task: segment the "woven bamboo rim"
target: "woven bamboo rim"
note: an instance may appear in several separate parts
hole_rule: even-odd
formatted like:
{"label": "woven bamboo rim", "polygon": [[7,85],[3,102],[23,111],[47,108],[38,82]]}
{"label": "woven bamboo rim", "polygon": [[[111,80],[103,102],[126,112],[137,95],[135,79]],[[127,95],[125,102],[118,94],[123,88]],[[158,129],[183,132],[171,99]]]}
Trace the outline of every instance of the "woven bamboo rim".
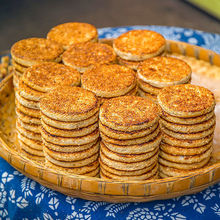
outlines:
{"label": "woven bamboo rim", "polygon": [[[16,169],[28,177],[36,181],[45,186],[70,196],[72,196],[95,201],[120,202],[142,202],[173,198],[179,196],[196,193],[220,181],[220,161],[191,174],[161,179],[141,181],[124,181],[106,180],[98,178],[79,175],[60,173],[47,169],[41,164],[24,157],[17,151],[15,147],[9,145],[3,135],[4,131],[0,128],[0,156],[4,159]],[[207,61],[214,65],[220,66],[220,55],[200,47],[184,43],[167,40],[167,51],[170,53],[177,53],[188,56],[192,56],[201,60]],[[13,93],[12,75],[8,75],[0,84],[0,100]],[[102,42],[111,44],[113,40],[102,40]]]}

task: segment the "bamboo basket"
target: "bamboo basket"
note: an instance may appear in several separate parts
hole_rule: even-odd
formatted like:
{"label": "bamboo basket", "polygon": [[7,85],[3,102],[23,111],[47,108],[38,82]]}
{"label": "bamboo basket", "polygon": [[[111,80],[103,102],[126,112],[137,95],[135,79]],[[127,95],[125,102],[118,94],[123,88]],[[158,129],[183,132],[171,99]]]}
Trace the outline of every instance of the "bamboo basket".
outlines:
{"label": "bamboo basket", "polygon": [[[0,84],[0,101],[1,105],[0,116],[0,120],[1,124],[0,129],[0,156],[4,159],[16,169],[28,177],[36,181],[45,186],[67,195],[95,201],[120,202],[142,202],[173,198],[179,196],[196,193],[220,181],[220,161],[215,160],[211,165],[195,172],[193,174],[154,180],[138,181],[124,181],[106,180],[98,178],[79,175],[68,174],[52,170],[45,168],[43,163],[37,162],[26,157],[21,154],[15,138],[14,92],[12,80],[12,75],[8,75]],[[220,56],[212,51],[185,43],[172,41],[167,40],[167,53],[176,53],[188,56],[194,57],[199,60],[207,61],[213,65],[220,66]],[[113,40],[101,40],[105,43],[111,44]]]}

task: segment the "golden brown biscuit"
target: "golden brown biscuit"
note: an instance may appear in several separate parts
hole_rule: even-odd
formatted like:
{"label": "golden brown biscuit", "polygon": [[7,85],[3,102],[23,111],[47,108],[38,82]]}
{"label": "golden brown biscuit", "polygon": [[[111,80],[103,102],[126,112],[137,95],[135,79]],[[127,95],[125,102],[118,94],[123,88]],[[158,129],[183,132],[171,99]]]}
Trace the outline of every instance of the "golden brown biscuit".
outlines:
{"label": "golden brown biscuit", "polygon": [[124,131],[133,131],[147,128],[153,125],[158,122],[159,118],[159,110],[156,104],[149,100],[140,97],[132,96],[124,96],[122,97],[114,98],[108,101],[105,101],[103,105],[101,106],[100,111],[99,117],[102,124],[110,128],[119,130]]}
{"label": "golden brown biscuit", "polygon": [[38,125],[31,123],[26,123],[21,120],[19,119],[21,118],[17,118],[18,123],[23,127],[23,128],[36,133],[40,133],[40,125]]}
{"label": "golden brown biscuit", "polygon": [[98,99],[95,94],[91,92],[81,88],[77,87],[60,86],[53,89],[46,94],[40,101],[40,109],[43,114],[53,119],[63,121],[78,121],[87,119],[94,115],[99,109],[99,104]]}
{"label": "golden brown biscuit", "polygon": [[143,98],[149,99],[150,100],[157,104],[157,95],[156,95],[146,92],[140,88],[138,88],[138,95]]}
{"label": "golden brown biscuit", "polygon": [[106,44],[96,43],[92,42],[88,42],[86,43],[82,43],[71,46],[68,50],[66,50],[62,56],[62,60],[64,64],[73,68],[77,70],[82,73],[91,68],[93,65],[102,64],[114,63],[116,60],[116,55],[112,47]]}
{"label": "golden brown biscuit", "polygon": [[109,98],[111,97],[120,96],[125,94],[132,90],[136,85],[136,75],[134,71],[129,68],[115,64],[102,64],[104,65],[99,65],[95,66],[91,69],[86,71],[82,76],[82,87],[95,93],[97,96]]}
{"label": "golden brown biscuit", "polygon": [[24,113],[17,108],[16,109],[16,114],[18,118],[22,121],[26,123],[36,124],[37,125],[41,125],[40,118],[29,116]]}
{"label": "golden brown biscuit", "polygon": [[200,116],[212,111],[214,109],[215,105],[215,101],[214,94],[206,88],[194,85],[189,84],[185,84],[183,85],[177,85],[164,88],[161,91],[157,97],[158,99],[158,103],[164,111],[168,113],[173,116],[184,117],[193,117]]}
{"label": "golden brown biscuit", "polygon": [[11,60],[12,66],[13,66],[15,70],[19,71],[20,73],[24,73],[28,67],[29,66],[25,66],[18,63],[13,59]]}
{"label": "golden brown biscuit", "polygon": [[182,60],[176,58],[168,57],[164,57],[166,56],[162,57],[154,57],[146,60],[140,63],[138,67],[137,74],[138,78],[151,85],[157,87],[161,88],[167,86],[175,85],[185,83],[189,81],[191,77],[191,73],[192,71],[190,67],[187,63]]}
{"label": "golden brown biscuit", "polygon": [[24,39],[19,41],[14,44],[13,45],[11,49],[11,55],[15,62],[25,66],[30,66],[44,62],[59,62],[61,61],[61,57],[60,57],[63,52],[63,49],[61,45],[53,41],[47,39],[41,38],[27,38],[29,39]]}
{"label": "golden brown biscuit", "polygon": [[49,90],[55,86],[78,86],[80,83],[80,73],[76,70],[70,67],[68,67],[62,64],[53,63],[51,62],[44,62],[44,63],[37,65],[35,65],[27,69],[27,70],[23,75],[22,79],[24,83],[33,89],[42,92],[48,92]]}
{"label": "golden brown biscuit", "polygon": [[38,150],[33,148],[22,141],[20,140],[18,140],[19,146],[20,144],[21,149],[25,150],[26,152],[32,155],[43,157],[44,157],[44,155],[43,150]]}
{"label": "golden brown biscuit", "polygon": [[69,48],[70,45],[83,42],[87,42],[91,41],[95,42],[98,38],[98,34],[97,30],[93,25],[86,23],[72,22],[68,22],[70,23],[66,23],[58,25],[54,27],[49,31],[47,35],[47,39],[57,42],[63,45],[64,50],[65,49]]}
{"label": "golden brown biscuit", "polygon": [[122,59],[122,58],[118,56],[117,59],[118,64],[128,67],[136,71],[138,67],[138,65],[139,65],[141,61],[137,61]]}
{"label": "golden brown biscuit", "polygon": [[121,35],[113,41],[113,47],[117,55],[124,59],[128,60],[139,61],[144,60],[148,58],[156,56],[162,53],[165,49],[166,41],[162,35],[156,32],[148,30],[133,30],[125,33]]}
{"label": "golden brown biscuit", "polygon": [[34,109],[38,110],[39,108],[39,102],[37,101],[27,100],[29,99],[23,98],[23,97],[19,95],[19,89],[16,93],[15,91],[15,96],[17,100],[19,103],[27,108]]}

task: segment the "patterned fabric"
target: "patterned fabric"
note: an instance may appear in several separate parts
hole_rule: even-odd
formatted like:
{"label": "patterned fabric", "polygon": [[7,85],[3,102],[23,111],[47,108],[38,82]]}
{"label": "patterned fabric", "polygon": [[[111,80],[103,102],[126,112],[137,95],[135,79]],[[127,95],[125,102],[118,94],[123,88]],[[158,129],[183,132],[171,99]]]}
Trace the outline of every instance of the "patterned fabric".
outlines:
{"label": "patterned fabric", "polygon": [[[132,220],[143,219],[154,219],[159,220],[166,219],[170,220],[201,219],[209,219],[211,220],[220,219],[220,183],[210,187],[203,191],[194,195],[184,196],[173,199],[157,201],[145,203],[124,203],[114,204],[103,202],[96,202],[73,198],[51,190],[24,176],[13,168],[6,162],[0,158],[0,219],[20,219],[24,220],[33,219],[38,220],[43,219],[47,220],[58,219],[120,219]],[[99,34],[101,38],[110,38],[115,37],[131,29],[149,29],[157,31],[164,35],[168,39],[178,40],[187,42],[198,45],[220,52],[220,35],[187,29],[171,27],[151,26],[135,26],[131,27],[109,28],[99,29]]]}

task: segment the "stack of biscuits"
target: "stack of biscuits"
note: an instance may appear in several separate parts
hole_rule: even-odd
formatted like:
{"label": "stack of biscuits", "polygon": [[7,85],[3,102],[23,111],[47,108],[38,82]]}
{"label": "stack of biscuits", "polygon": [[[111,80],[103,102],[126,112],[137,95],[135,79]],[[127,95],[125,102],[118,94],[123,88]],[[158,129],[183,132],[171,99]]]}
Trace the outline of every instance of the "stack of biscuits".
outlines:
{"label": "stack of biscuits", "polygon": [[125,33],[121,35],[113,41],[113,47],[115,51],[118,56],[118,64],[123,65],[133,69],[136,70],[140,62],[149,58],[153,57],[158,56],[164,53],[166,44],[166,41],[164,37],[160,34],[156,32],[148,30],[133,30]]}
{"label": "stack of biscuits", "polygon": [[40,160],[44,158],[40,129],[39,129],[41,125],[40,116],[39,102],[43,95],[56,85],[65,85],[78,86],[80,83],[80,73],[72,68],[65,66],[61,64],[50,62],[46,62],[41,64],[35,65],[27,69],[19,81],[19,85],[15,92],[16,100],[16,111],[17,117],[16,122],[16,126],[18,134],[18,140],[23,153],[27,156]]}
{"label": "stack of biscuits", "polygon": [[81,43],[75,44],[65,51],[62,57],[62,60],[65,65],[72,67],[76,69],[83,74],[86,70],[90,69],[93,65],[98,64],[102,64],[115,63],[116,59],[116,55],[112,47],[106,44],[92,42],[88,42],[86,43]]}
{"label": "stack of biscuits", "polygon": [[188,84],[172,86],[162,89],[158,96],[158,103],[162,109],[161,122],[161,127],[163,134],[163,142],[161,143],[159,160],[160,168],[160,176],[163,177],[175,176],[187,174],[208,165],[212,153],[213,137],[215,126],[215,115],[214,113],[215,101],[213,93],[207,89],[202,87]]}
{"label": "stack of biscuits", "polygon": [[162,137],[159,126],[159,113],[158,106],[150,100],[141,97],[131,96],[124,96],[105,101],[101,107],[99,117],[100,117],[99,126],[102,140],[100,146],[100,166],[101,170],[100,173],[101,177],[106,179],[127,180],[142,180],[156,178],[158,174],[158,155],[160,142]]}
{"label": "stack of biscuits", "polygon": [[162,88],[168,86],[181,84],[190,83],[191,77],[191,72],[192,72],[190,67],[187,63],[180,59],[162,56],[150,58],[140,63],[137,70],[138,93],[141,97],[145,97],[157,102],[157,96]]}
{"label": "stack of biscuits", "polygon": [[86,89],[95,93],[99,98],[102,104],[105,100],[107,100],[116,97],[128,95],[136,95],[137,91],[136,80],[136,75],[134,71],[127,67],[122,66],[115,64],[105,64],[101,65],[98,65],[94,66],[90,69],[85,72],[84,73],[81,78],[82,87]]}
{"label": "stack of biscuits", "polygon": [[11,51],[12,60],[12,64],[14,68],[13,75],[13,81],[15,88],[18,87],[19,80],[28,67],[45,62],[60,62],[61,60],[61,56],[63,52],[63,49],[61,45],[55,42],[42,38],[27,38],[29,39],[24,39],[17,42],[12,46]]}
{"label": "stack of biscuits", "polygon": [[99,152],[99,141],[98,120],[99,102],[95,94],[91,92],[78,87],[62,86],[50,90],[40,101],[41,121],[42,125],[41,132],[46,163],[46,166],[58,171],[91,176],[99,176],[99,164],[98,160]]}
{"label": "stack of biscuits", "polygon": [[64,50],[66,50],[72,45],[80,43],[91,42],[97,42],[98,40],[98,34],[97,30],[93,25],[86,23],[73,22],[69,22],[67,23],[61,24],[54,27],[49,31],[47,35],[47,39],[58,43],[62,45]]}

